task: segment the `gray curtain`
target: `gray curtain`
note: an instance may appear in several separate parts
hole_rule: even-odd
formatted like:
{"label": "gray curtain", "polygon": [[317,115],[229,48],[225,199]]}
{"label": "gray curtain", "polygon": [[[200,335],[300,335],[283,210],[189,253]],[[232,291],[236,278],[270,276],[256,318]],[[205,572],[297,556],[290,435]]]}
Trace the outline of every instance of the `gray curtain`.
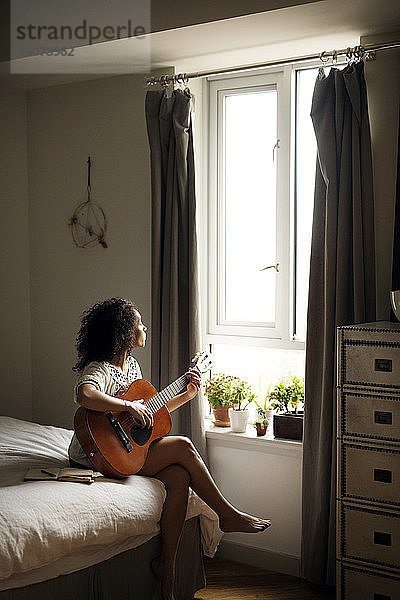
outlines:
{"label": "gray curtain", "polygon": [[[192,123],[191,114],[193,100],[188,89],[184,92],[179,90],[148,91],[145,100],[145,108],[151,159],[152,213],[152,261],[151,356],[152,383],[158,389],[162,389],[186,371],[192,358],[200,348],[196,221],[195,179]],[[172,413],[173,421],[172,433],[186,435],[190,437],[203,457],[206,453],[201,393],[196,398]]]}
{"label": "gray curtain", "polygon": [[313,583],[334,585],[335,581],[335,540],[336,444],[336,326],[372,321],[375,317],[375,280],[373,187],[370,133],[363,63],[359,62],[340,70],[332,68],[327,77],[321,71],[315,85],[311,114],[317,141],[318,154],[316,175],[311,255],[305,381],[306,394],[303,451],[302,576]]}

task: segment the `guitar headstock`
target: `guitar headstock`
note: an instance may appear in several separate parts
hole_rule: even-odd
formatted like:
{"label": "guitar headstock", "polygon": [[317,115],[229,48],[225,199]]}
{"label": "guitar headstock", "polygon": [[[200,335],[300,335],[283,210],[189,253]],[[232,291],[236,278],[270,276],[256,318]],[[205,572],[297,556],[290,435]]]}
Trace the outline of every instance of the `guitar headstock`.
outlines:
{"label": "guitar headstock", "polygon": [[205,351],[201,351],[203,352],[198,352],[192,360],[192,368],[195,367],[199,370],[200,373],[204,373],[208,371],[212,368],[213,364],[213,359],[211,354]]}

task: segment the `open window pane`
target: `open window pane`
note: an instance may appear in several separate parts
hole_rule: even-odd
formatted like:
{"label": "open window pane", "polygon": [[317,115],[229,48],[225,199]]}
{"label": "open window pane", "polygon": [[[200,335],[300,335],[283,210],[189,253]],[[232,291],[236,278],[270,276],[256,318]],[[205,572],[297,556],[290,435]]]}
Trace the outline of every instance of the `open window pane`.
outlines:
{"label": "open window pane", "polygon": [[223,218],[221,237],[220,291],[222,320],[232,323],[275,323],[275,302],[276,272],[274,268],[262,270],[265,266],[276,265],[276,181],[277,151],[275,147],[277,142],[277,91],[273,88],[261,91],[245,91],[223,96],[223,163],[222,174],[224,195],[222,212]]}

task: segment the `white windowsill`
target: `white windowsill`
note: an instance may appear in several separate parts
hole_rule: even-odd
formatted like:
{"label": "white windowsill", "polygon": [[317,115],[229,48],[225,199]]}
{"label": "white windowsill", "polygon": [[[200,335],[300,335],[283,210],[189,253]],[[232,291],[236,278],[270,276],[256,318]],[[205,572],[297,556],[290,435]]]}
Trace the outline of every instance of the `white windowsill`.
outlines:
{"label": "white windowsill", "polygon": [[272,434],[264,436],[257,436],[256,430],[251,423],[247,427],[246,432],[242,433],[232,432],[230,427],[218,427],[214,425],[211,419],[206,418],[204,422],[205,424],[205,434],[208,443],[229,447],[259,452],[296,455],[301,457],[303,445],[301,441],[287,440],[286,439],[274,438]]}

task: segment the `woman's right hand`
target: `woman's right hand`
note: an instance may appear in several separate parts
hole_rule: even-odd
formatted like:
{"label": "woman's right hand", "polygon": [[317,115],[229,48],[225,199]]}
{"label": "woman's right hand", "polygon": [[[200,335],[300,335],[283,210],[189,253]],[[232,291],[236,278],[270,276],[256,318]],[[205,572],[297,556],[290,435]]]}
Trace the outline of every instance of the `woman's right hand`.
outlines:
{"label": "woman's right hand", "polygon": [[126,409],[133,417],[139,426],[143,428],[148,428],[152,427],[153,423],[153,415],[146,406],[143,400],[134,401],[130,401],[124,400],[125,405]]}

